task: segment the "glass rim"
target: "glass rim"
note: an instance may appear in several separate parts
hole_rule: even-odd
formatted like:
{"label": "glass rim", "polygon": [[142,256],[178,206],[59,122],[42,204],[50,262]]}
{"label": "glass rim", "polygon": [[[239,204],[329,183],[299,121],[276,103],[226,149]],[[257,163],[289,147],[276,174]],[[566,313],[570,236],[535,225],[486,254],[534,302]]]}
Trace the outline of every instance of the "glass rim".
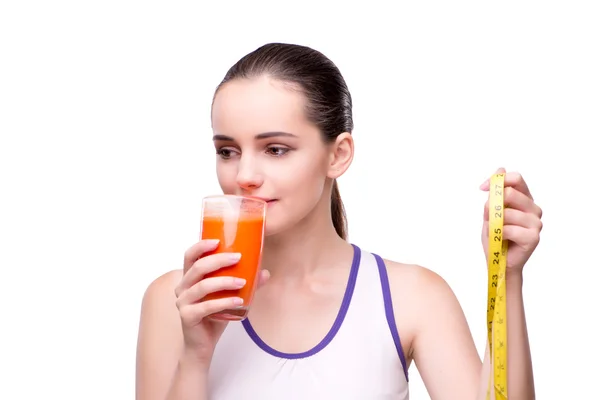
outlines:
{"label": "glass rim", "polygon": [[255,197],[249,196],[237,195],[217,194],[215,195],[211,195],[205,196],[203,197],[203,201],[205,200],[229,198],[231,199],[242,200],[246,201],[255,202],[263,205],[267,205],[266,201]]}

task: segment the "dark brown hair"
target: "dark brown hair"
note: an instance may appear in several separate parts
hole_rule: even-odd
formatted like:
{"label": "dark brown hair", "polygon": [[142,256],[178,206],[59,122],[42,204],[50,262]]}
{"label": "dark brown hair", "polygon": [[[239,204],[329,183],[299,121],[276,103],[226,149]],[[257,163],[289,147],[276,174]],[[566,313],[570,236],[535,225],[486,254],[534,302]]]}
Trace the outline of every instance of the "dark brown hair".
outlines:
{"label": "dark brown hair", "polygon": [[[345,81],[336,65],[324,55],[316,50],[305,46],[281,43],[270,43],[260,47],[242,58],[229,69],[224,78],[217,88],[216,93],[223,84],[235,79],[257,77],[265,74],[280,81],[292,83],[299,87],[307,98],[307,118],[319,128],[326,143],[332,143],[340,133],[347,132],[352,133],[353,128],[352,105],[351,96]],[[340,237],[347,240],[347,219],[337,182],[333,181],[331,208],[333,224]]]}

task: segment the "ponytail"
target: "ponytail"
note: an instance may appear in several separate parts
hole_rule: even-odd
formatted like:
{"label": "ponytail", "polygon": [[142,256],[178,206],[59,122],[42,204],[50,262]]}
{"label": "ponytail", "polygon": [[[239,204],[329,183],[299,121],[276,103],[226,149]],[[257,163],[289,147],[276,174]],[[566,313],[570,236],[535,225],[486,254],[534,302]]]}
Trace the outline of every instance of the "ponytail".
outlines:
{"label": "ponytail", "polygon": [[347,222],[346,215],[343,203],[340,194],[338,186],[337,181],[334,180],[332,189],[331,204],[331,211],[333,223],[335,229],[339,236],[345,240],[348,240],[347,233]]}

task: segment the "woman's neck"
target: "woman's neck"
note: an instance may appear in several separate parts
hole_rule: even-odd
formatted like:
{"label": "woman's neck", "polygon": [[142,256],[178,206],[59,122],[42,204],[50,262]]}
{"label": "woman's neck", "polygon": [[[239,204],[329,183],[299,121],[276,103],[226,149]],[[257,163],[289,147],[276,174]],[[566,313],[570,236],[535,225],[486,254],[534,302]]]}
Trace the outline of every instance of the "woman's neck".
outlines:
{"label": "woman's neck", "polygon": [[338,235],[332,222],[329,210],[320,210],[318,206],[314,211],[292,229],[266,238],[264,246],[262,261],[262,267],[270,272],[273,279],[302,279],[319,272],[330,266],[334,266],[352,255],[352,245]]}

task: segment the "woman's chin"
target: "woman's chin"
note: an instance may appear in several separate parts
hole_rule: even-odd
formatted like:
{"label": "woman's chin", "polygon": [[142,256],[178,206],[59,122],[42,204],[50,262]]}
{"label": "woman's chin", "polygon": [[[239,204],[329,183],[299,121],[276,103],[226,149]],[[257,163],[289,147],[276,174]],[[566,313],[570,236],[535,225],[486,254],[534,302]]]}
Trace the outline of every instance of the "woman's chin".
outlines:
{"label": "woman's chin", "polygon": [[270,238],[279,233],[281,233],[282,229],[275,224],[267,222],[265,227],[265,231],[264,235],[265,239]]}
{"label": "woman's chin", "polygon": [[268,212],[267,215],[265,229],[265,235],[264,233],[265,238],[270,238],[276,235],[280,234],[290,228],[291,221],[286,220],[282,220],[281,216],[277,215],[272,215],[270,219]]}

